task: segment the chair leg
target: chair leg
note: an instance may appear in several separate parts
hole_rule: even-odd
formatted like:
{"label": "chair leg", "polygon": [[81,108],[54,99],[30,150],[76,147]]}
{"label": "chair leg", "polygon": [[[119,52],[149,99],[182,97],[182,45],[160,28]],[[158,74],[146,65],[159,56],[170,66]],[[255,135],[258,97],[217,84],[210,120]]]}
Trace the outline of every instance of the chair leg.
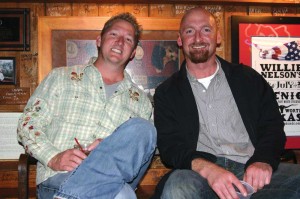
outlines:
{"label": "chair leg", "polygon": [[29,155],[25,154],[21,154],[19,158],[18,171],[18,198],[21,199],[28,199],[28,183],[29,179],[28,175],[29,165]]}

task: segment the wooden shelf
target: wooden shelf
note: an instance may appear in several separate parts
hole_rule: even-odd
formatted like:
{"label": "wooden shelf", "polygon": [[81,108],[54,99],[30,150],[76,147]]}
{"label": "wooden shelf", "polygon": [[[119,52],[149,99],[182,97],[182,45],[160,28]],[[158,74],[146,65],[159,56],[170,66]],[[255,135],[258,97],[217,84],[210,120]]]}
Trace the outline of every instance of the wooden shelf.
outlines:
{"label": "wooden shelf", "polygon": [[[293,5],[299,5],[300,0],[85,0],[84,3],[102,3],[100,4],[111,3],[115,4],[118,3],[124,3],[128,4],[132,3],[137,4],[197,4],[201,5],[202,4],[217,4],[244,5],[262,4],[266,4]],[[83,3],[82,0],[10,0],[4,1],[6,0],[0,0],[0,2],[6,2],[27,3]]]}

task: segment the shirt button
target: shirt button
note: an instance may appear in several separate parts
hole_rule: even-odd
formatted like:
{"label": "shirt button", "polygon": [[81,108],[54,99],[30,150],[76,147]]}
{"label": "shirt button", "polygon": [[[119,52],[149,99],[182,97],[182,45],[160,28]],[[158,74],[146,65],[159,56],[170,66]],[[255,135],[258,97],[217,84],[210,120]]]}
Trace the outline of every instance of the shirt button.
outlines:
{"label": "shirt button", "polygon": [[100,86],[100,89],[102,89],[102,86]]}
{"label": "shirt button", "polygon": [[207,106],[210,108],[212,108],[212,105],[210,104]]}
{"label": "shirt button", "polygon": [[204,93],[207,91],[205,89],[201,91]]}

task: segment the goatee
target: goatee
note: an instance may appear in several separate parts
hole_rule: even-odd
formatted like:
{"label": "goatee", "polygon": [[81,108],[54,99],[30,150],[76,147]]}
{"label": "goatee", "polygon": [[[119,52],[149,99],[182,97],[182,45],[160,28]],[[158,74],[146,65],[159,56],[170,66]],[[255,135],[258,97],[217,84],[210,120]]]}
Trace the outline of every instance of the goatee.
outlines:
{"label": "goatee", "polygon": [[200,53],[202,52],[190,53],[190,58],[192,62],[197,64],[198,63],[202,63],[207,61],[208,59],[208,53],[209,55],[208,51],[204,51],[206,52]]}

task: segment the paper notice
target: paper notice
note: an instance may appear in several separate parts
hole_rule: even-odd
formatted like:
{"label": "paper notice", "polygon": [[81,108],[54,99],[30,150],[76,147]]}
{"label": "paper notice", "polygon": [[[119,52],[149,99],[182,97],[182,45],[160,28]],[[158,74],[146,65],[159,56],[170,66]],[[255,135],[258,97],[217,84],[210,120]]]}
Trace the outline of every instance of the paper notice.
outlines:
{"label": "paper notice", "polygon": [[21,114],[22,113],[0,113],[0,159],[18,159],[20,154],[25,152],[22,146],[18,144],[17,137],[17,126],[18,120]]}

